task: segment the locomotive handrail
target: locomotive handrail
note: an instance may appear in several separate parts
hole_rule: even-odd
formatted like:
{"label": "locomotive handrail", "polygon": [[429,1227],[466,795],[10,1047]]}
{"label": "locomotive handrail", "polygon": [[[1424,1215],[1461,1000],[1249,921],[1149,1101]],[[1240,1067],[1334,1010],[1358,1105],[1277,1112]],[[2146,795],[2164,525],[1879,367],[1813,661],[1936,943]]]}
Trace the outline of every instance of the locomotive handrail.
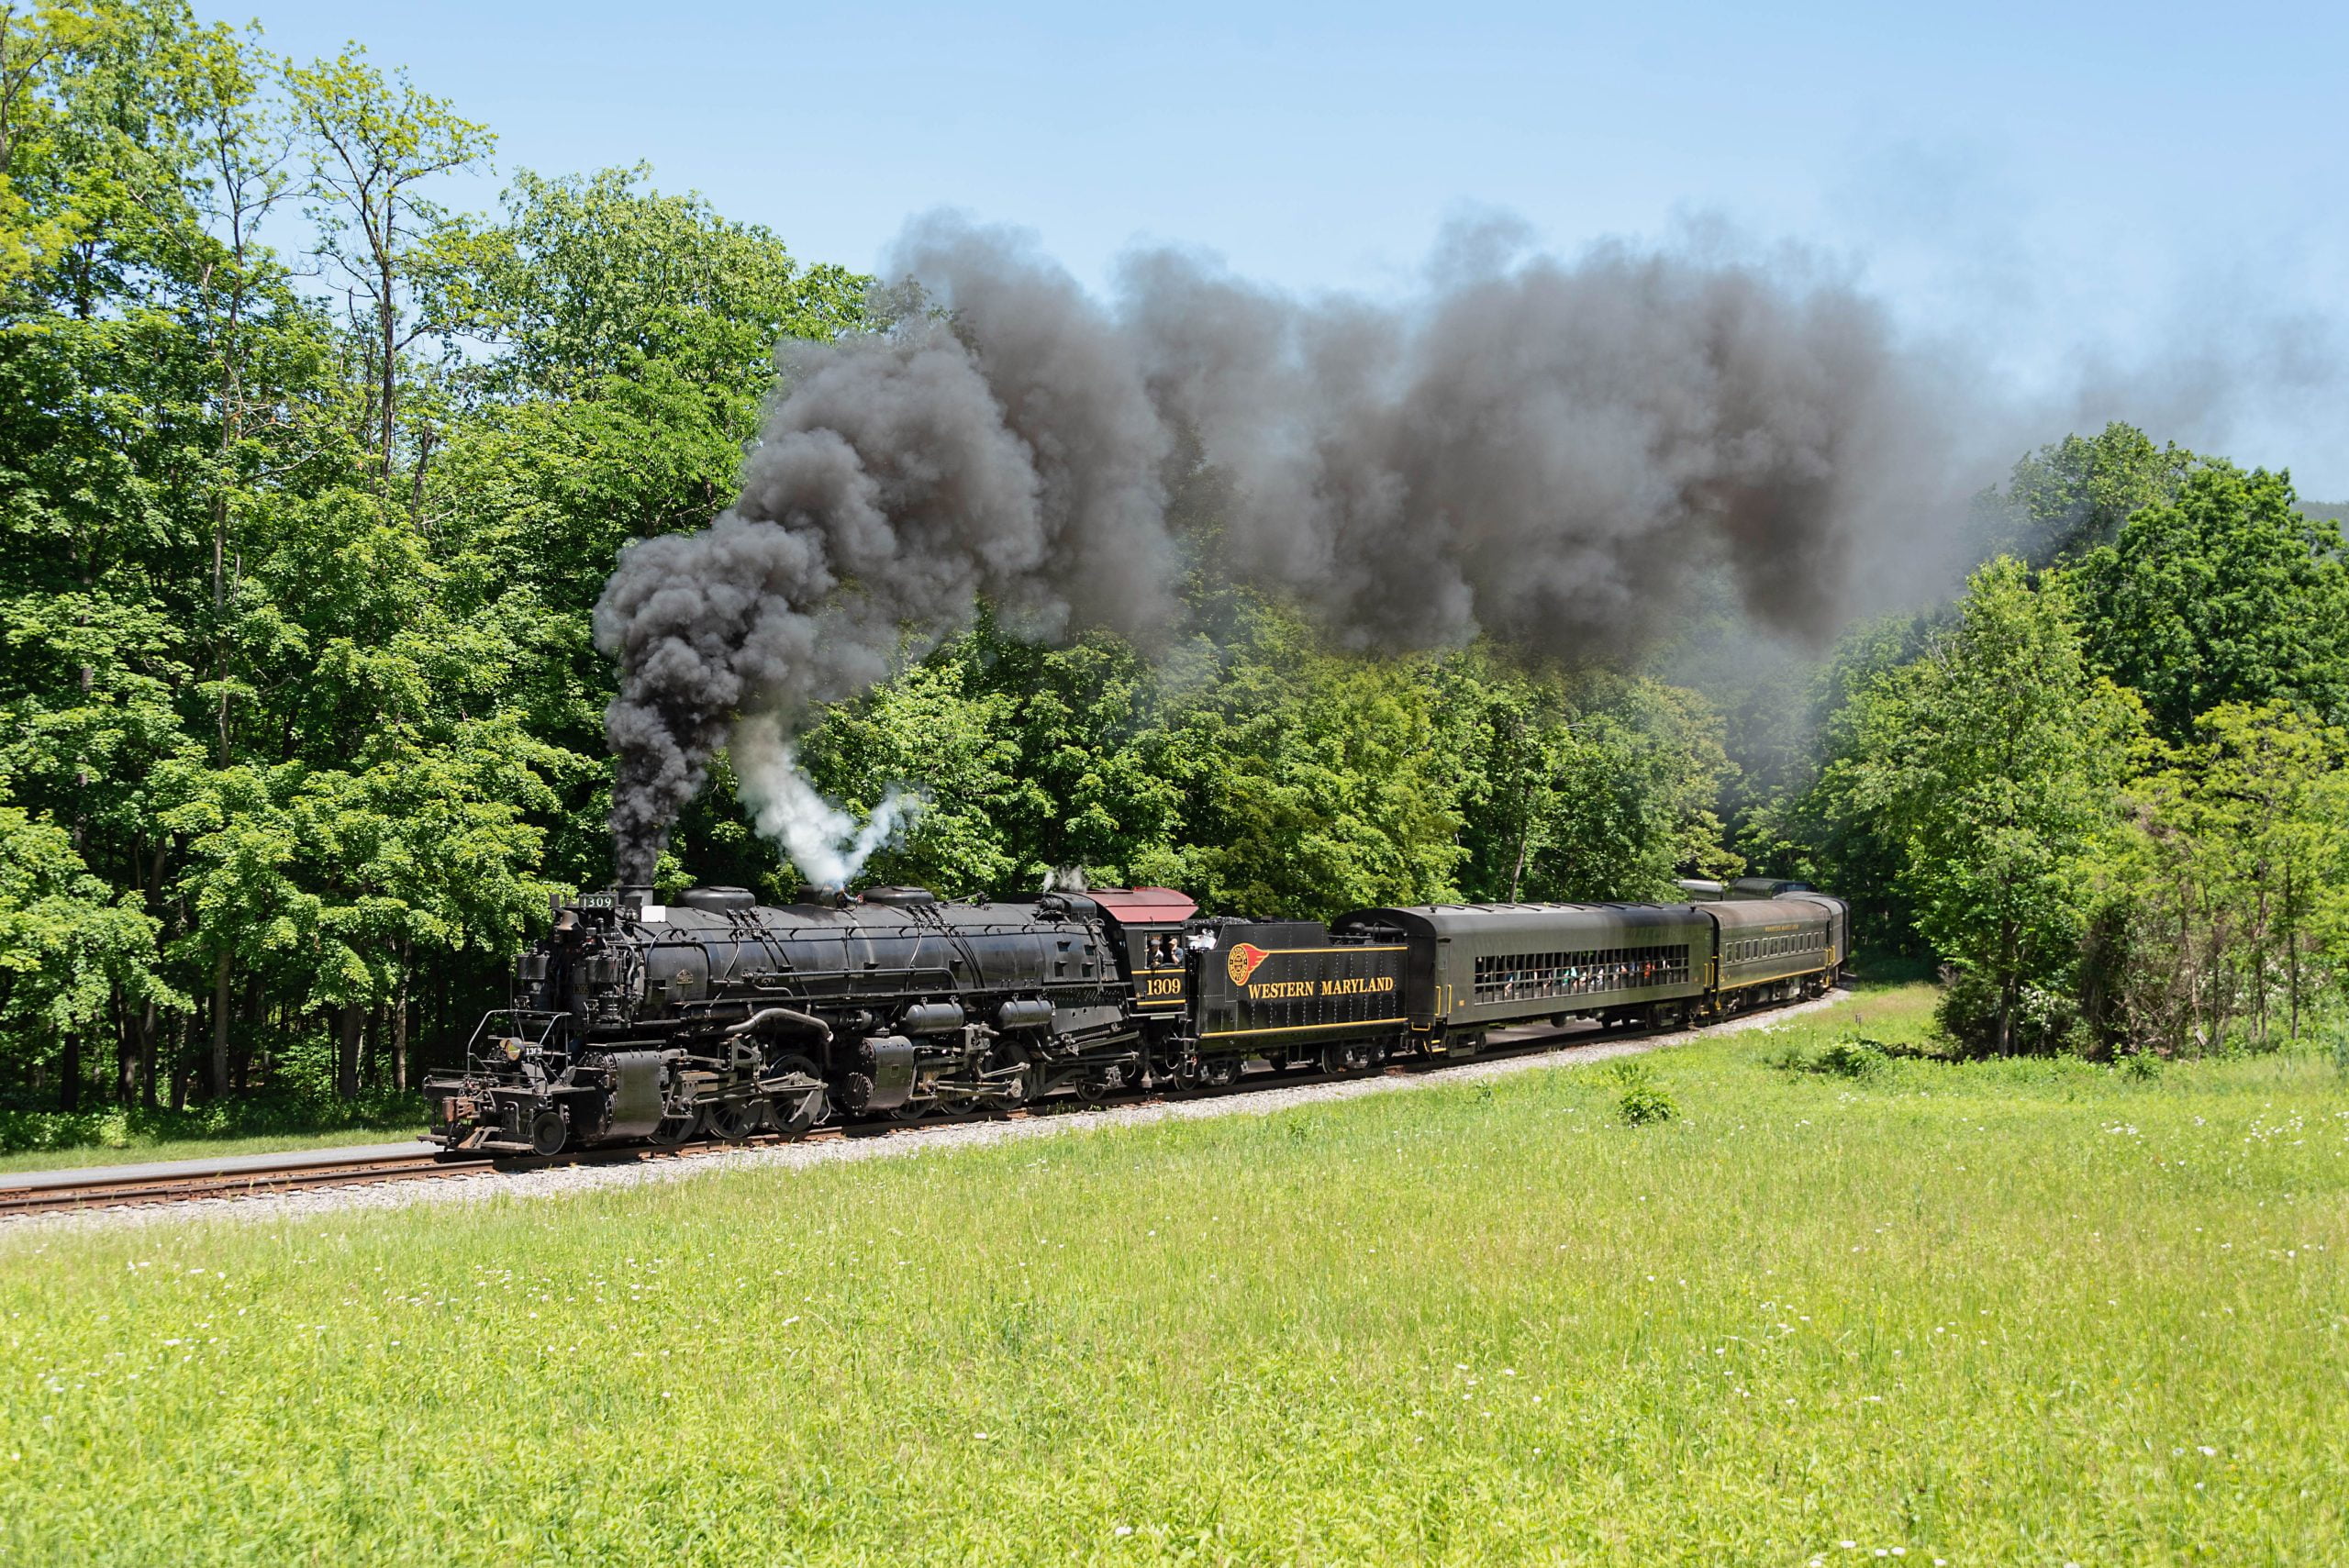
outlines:
{"label": "locomotive handrail", "polygon": [[564,1012],[507,1007],[488,1010],[484,1013],[469,1040],[467,1050],[469,1056],[478,1054],[481,1040],[494,1020],[503,1018],[515,1020],[534,1019],[543,1020],[537,1036],[530,1043],[542,1047],[554,1027],[570,1015]]}

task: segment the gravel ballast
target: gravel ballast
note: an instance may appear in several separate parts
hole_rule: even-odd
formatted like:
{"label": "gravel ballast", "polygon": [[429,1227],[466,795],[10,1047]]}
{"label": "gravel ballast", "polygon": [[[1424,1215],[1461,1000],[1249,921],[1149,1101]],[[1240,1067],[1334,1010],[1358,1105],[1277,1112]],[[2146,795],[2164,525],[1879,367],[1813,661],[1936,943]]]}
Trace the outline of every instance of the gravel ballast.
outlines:
{"label": "gravel ballast", "polygon": [[[49,1228],[171,1223],[198,1218],[271,1219],[503,1198],[540,1198],[696,1178],[717,1172],[767,1168],[796,1169],[837,1162],[943,1154],[961,1150],[1105,1129],[1237,1115],[1268,1115],[1297,1106],[1498,1078],[1524,1072],[1598,1062],[1778,1023],[1850,999],[1840,989],[1815,1000],[1743,1016],[1704,1029],[1623,1039],[1603,1039],[1405,1074],[1304,1083],[1194,1098],[993,1120],[895,1127],[885,1134],[801,1143],[714,1148],[657,1162],[561,1166],[525,1172],[493,1172],[296,1192],[184,1200],[166,1204],[38,1214],[0,1220],[0,1226]],[[1496,1046],[1511,1044],[1508,1035],[1498,1035]]]}

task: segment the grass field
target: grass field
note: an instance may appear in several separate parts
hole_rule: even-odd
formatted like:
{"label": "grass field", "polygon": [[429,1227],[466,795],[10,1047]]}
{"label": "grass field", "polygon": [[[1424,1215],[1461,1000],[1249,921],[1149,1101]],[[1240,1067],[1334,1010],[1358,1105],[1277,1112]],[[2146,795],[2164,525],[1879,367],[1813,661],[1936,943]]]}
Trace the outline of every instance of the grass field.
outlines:
{"label": "grass field", "polygon": [[[1608,1068],[1559,1070],[1275,1114],[1075,1134],[944,1157],[728,1175],[573,1199],[266,1223],[191,1222],[95,1232],[0,1231],[0,1560],[15,1562],[1586,1562],[1613,1563],[2256,1563],[2349,1559],[2349,1091],[2314,1056],[2184,1065],[2147,1081],[2082,1063],[1860,1062],[1861,1078],[1771,1065],[1850,1033],[1847,1010],[1649,1058],[1680,1118],[1629,1128]],[[1929,998],[1917,988],[1862,999],[1868,1036],[1914,1038]]]}

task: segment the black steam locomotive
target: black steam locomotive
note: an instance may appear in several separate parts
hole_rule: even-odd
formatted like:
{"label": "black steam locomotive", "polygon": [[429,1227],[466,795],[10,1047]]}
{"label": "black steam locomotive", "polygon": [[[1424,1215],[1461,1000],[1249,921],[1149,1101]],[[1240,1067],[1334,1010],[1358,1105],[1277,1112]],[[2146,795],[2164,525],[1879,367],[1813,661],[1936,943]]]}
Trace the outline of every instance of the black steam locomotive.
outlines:
{"label": "black steam locomotive", "polygon": [[1839,899],[1769,884],[1682,905],[1446,905],[1360,910],[1325,924],[1203,917],[1183,894],[1157,888],[1052,893],[1008,902],[943,903],[925,890],[885,888],[772,907],[738,888],[696,888],[663,906],[644,888],[586,895],[557,910],[553,931],[518,962],[512,1005],[484,1018],[462,1072],[427,1078],[433,1139],[448,1149],[551,1155],[567,1147],[803,1133],[822,1122],[1009,1108],[1047,1098],[1093,1099],[1121,1088],[1230,1084],[1252,1065],[1360,1071],[1401,1055],[1470,1055],[1494,1029],[1570,1018],[1672,1027],[1824,991],[1848,953],[1848,913]]}

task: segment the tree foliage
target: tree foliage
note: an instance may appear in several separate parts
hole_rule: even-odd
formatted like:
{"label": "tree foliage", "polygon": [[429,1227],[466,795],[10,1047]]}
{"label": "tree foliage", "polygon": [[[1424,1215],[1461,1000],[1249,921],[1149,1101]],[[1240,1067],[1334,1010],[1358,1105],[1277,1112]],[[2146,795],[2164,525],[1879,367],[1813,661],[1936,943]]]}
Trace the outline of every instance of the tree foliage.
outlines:
{"label": "tree foliage", "polygon": [[2222,705],[2282,701],[2337,724],[2349,721],[2349,573],[2338,528],[2300,515],[2288,476],[2217,464],[2192,473],[2170,499],[2131,516],[2113,543],[2089,553],[2077,573],[2086,605],[2092,658],[2117,679],[2142,693],[2157,730],[2175,744],[2190,740],[2199,716]]}
{"label": "tree foliage", "polygon": [[1934,950],[1982,982],[1994,998],[1986,1045],[2003,1054],[2014,1049],[2026,985],[2059,979],[2086,924],[2084,870],[2101,851],[2113,827],[2115,796],[2140,722],[2134,699],[2089,670],[2061,584],[2033,585],[2021,563],[2004,556],[1975,573],[1954,623],[1932,638],[1921,657],[1878,675],[1858,697],[1855,744],[1835,785],[1900,852],[1896,882],[1912,903],[1919,929]]}
{"label": "tree foliage", "polygon": [[[2288,477],[2192,455],[2120,425],[2027,457],[1991,509],[2041,530],[2048,566],[2035,575],[2010,560],[1984,570],[1949,617],[1862,629],[1827,664],[1816,774],[1799,779],[1751,817],[1745,848],[1851,895],[1864,932],[1898,942],[1904,932],[1960,972],[1947,1011],[1954,1032],[1994,1044],[2179,1052],[2274,1044],[2338,1002],[2349,967],[2349,866],[2342,848],[2349,775],[2339,736],[2349,704],[2349,575],[2336,523],[2302,511]],[[2143,712],[2146,735],[2130,744],[2129,706]]]}
{"label": "tree foliage", "polygon": [[2209,1051],[2239,1032],[2258,1048],[2299,1032],[2330,953],[2337,958],[2349,933],[2349,737],[2286,703],[2222,704],[2201,717],[2194,741],[2171,751],[2129,791],[2129,831],[2102,872],[2103,903],[2087,951],[2090,968],[2084,996],[2091,1020],[2121,1047],[2176,1053]]}
{"label": "tree foliage", "polygon": [[2173,443],[2158,445],[2136,428],[2115,421],[2094,437],[2069,435],[2017,462],[2003,494],[1985,498],[1998,543],[2034,566],[2076,562],[2095,549],[2111,545],[2132,516],[2172,500],[2201,460]]}

